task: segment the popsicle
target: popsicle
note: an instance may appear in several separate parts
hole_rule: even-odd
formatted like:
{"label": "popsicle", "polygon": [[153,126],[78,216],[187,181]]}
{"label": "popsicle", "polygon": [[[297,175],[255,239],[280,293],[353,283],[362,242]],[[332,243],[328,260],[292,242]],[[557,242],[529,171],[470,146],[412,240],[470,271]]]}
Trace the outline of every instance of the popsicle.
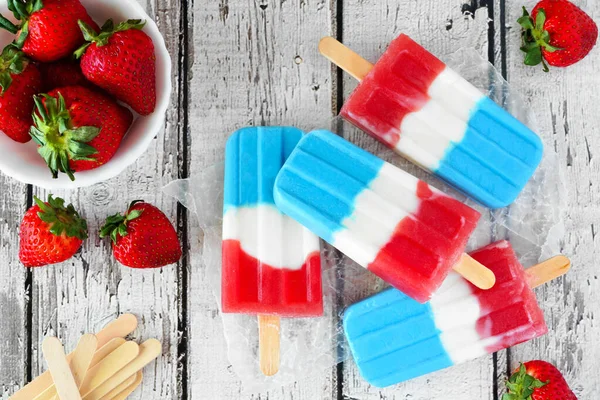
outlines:
{"label": "popsicle", "polygon": [[462,253],[480,217],[478,212],[435,189],[407,173],[363,150],[331,132],[322,130],[312,132],[302,138],[275,180],[275,202],[280,210],[296,220],[355,261],[419,302],[426,302],[440,285],[452,268],[458,269],[481,287],[490,288],[494,282],[493,273]]}
{"label": "popsicle", "polygon": [[345,313],[343,322],[346,336],[355,360],[363,377],[371,384],[378,387],[386,387],[522,343],[545,334],[548,330],[532,289],[567,272],[570,267],[570,261],[564,256],[558,256],[524,271],[508,241],[499,241],[472,253],[472,257],[489,267],[496,274],[497,283],[492,289],[485,291],[478,289],[455,273],[450,274],[428,304],[420,304],[392,288],[349,307]]}
{"label": "popsicle", "polygon": [[[226,148],[222,255],[222,308],[225,313],[257,314],[261,323],[261,337],[278,339],[279,319],[273,317],[298,317],[321,316],[323,312],[321,273],[320,244],[318,237],[289,217],[281,213],[274,204],[273,187],[278,172],[304,133],[296,128],[260,127],[239,129],[229,138]],[[263,353],[267,348],[261,348],[261,354],[277,363],[277,354]]]}
{"label": "popsicle", "polygon": [[342,117],[379,140],[419,166],[437,175],[482,204],[491,208],[505,207],[514,201],[534,173],[542,158],[543,144],[537,135],[429,52],[406,35],[400,34],[374,66],[334,39],[327,37],[321,41],[320,50],[327,57],[362,82],[347,100],[341,111]]}

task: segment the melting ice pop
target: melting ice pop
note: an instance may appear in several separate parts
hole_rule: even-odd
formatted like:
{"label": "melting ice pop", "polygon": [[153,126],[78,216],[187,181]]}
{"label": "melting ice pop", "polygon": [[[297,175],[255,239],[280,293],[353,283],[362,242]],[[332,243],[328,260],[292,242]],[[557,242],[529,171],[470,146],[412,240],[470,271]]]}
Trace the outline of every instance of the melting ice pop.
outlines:
{"label": "melting ice pop", "polygon": [[472,257],[489,267],[496,274],[497,282],[492,289],[483,292],[452,272],[429,303],[419,304],[396,290],[390,289],[355,304],[348,308],[344,316],[344,330],[356,363],[363,377],[371,384],[378,387],[386,387],[519,344],[545,334],[547,330],[542,311],[539,307],[532,289],[567,272],[571,264],[565,256],[559,256],[524,271],[508,241],[500,241],[472,253]]}
{"label": "melting ice pop", "polygon": [[325,56],[362,82],[342,107],[341,116],[423,168],[435,174],[487,207],[494,208],[505,207],[513,202],[531,177],[541,161],[544,146],[537,135],[425,49],[403,33],[392,42],[388,49],[374,66],[331,37],[323,38],[319,48]]}
{"label": "melting ice pop", "polygon": [[421,302],[427,301],[454,267],[481,287],[488,288],[494,284],[493,273],[463,253],[466,244],[480,217],[477,211],[433,188],[409,174],[382,160],[328,131],[314,131],[301,139],[279,174],[275,183],[275,200],[279,209],[305,226],[355,261],[409,296]]}

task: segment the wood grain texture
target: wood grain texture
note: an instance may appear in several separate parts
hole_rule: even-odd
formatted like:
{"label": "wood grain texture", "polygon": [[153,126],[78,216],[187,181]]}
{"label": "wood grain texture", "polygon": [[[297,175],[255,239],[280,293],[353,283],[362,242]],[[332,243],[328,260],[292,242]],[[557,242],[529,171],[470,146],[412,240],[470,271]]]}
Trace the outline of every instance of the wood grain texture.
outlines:
{"label": "wood grain texture", "polygon": [[[568,205],[566,220],[566,235],[563,245],[563,253],[572,258],[572,270],[565,276],[535,290],[551,333],[526,345],[518,346],[510,351],[510,369],[516,368],[518,362],[539,358],[555,363],[565,374],[567,380],[580,399],[600,399],[600,356],[598,316],[600,312],[600,283],[597,265],[599,250],[600,211],[597,206],[600,198],[598,150],[600,146],[600,116],[596,111],[599,97],[596,89],[600,83],[600,78],[596,72],[600,66],[600,50],[597,46],[587,58],[575,65],[566,69],[554,68],[546,75],[539,68],[523,66],[523,57],[519,49],[519,28],[515,21],[520,15],[522,2],[506,0],[506,61],[508,80],[515,87],[519,89],[531,106],[536,115],[541,134],[547,147],[555,149],[559,155],[559,161],[566,174]],[[600,19],[600,3],[592,0],[582,0],[575,2],[590,14],[597,23]],[[526,1],[525,5],[530,9],[536,1]]]}
{"label": "wood grain texture", "polygon": [[[342,39],[345,44],[371,62],[375,62],[385,50],[389,42],[403,32],[407,34],[441,59],[462,47],[476,48],[483,57],[488,58],[488,11],[486,7],[471,9],[471,3],[460,0],[429,1],[345,0],[343,4],[343,22]],[[361,377],[353,361],[345,362],[343,370],[343,395],[353,399],[409,399],[421,400],[442,398],[450,400],[467,399],[494,399],[494,359],[490,356],[461,365],[382,390],[368,385]],[[364,133],[345,125],[341,132],[345,137],[376,154],[383,154],[386,159],[401,168],[435,183],[426,173],[393,153]],[[379,279],[370,276],[368,281],[363,281],[360,286],[363,290],[351,296],[359,300],[374,292],[374,288],[383,286]],[[345,99],[357,85],[357,81],[344,73],[343,89]],[[356,291],[356,285],[352,285],[348,290]]]}
{"label": "wood grain texture", "polygon": [[[90,231],[90,239],[85,242],[82,252],[68,262],[34,271],[32,297],[33,307],[33,373],[35,377],[44,369],[38,346],[46,335],[58,335],[65,344],[67,350],[72,350],[81,334],[96,331],[119,313],[130,312],[138,316],[140,324],[134,336],[138,339],[159,338],[163,344],[163,355],[159,362],[152,363],[145,371],[146,378],[132,399],[177,398],[178,354],[178,266],[171,266],[158,270],[132,270],[119,265],[113,258],[109,242],[98,239],[97,232],[107,216],[125,210],[131,200],[143,199],[156,205],[175,223],[177,214],[175,202],[161,195],[161,186],[178,177],[178,111],[176,106],[169,109],[164,128],[141,158],[118,177],[94,186],[74,191],[57,191],[53,193],[73,203],[83,216],[87,218]],[[141,1],[149,15],[155,19],[165,39],[174,64],[173,83],[177,82],[177,64],[179,59],[180,1]],[[178,89],[175,85],[171,103],[178,105]],[[34,194],[46,198],[47,192],[34,188]]]}
{"label": "wood grain texture", "polygon": [[[222,0],[218,1],[195,1],[189,11],[189,26],[193,27],[190,60],[190,128],[191,142],[190,175],[199,174],[204,168],[224,159],[224,148],[227,137],[237,129],[249,125],[294,125],[306,130],[330,125],[332,104],[331,70],[327,61],[318,54],[317,47],[320,37],[332,34],[331,4],[328,0],[279,1],[271,0]],[[227,359],[226,346],[217,305],[205,277],[206,272],[201,262],[202,237],[196,223],[190,220],[190,265],[189,269],[190,295],[188,305],[190,336],[188,345],[189,355],[188,396],[194,399],[212,398],[227,399],[258,398],[242,392],[242,388]],[[325,371],[319,379],[304,379],[291,386],[259,394],[260,399],[329,399],[334,397],[333,369]]]}
{"label": "wood grain texture", "polygon": [[0,352],[1,356],[0,367],[0,398],[7,398],[8,394],[14,392],[26,382],[28,364],[27,351],[28,344],[27,297],[26,287],[27,271],[18,260],[18,233],[19,223],[26,207],[26,186],[0,174],[0,310],[3,316],[0,320]]}

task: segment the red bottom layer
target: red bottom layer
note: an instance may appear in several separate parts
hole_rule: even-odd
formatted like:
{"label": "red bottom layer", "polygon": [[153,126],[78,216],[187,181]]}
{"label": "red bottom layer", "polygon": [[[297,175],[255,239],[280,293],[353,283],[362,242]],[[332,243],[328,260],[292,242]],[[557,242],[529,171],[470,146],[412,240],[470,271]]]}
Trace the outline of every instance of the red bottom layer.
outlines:
{"label": "red bottom layer", "polygon": [[489,245],[472,253],[472,257],[493,271],[496,277],[496,283],[494,287],[486,291],[477,288],[471,284],[472,292],[478,297],[481,308],[482,317],[477,321],[477,330],[481,338],[495,337],[499,341],[486,349],[491,353],[504,349],[546,334],[548,329],[534,293],[527,284],[524,270],[509,242],[501,241]]}
{"label": "red bottom layer", "polygon": [[275,268],[266,264],[247,254],[241,249],[240,242],[235,240],[225,240],[222,244],[222,307],[224,313],[235,313],[277,315],[284,317],[306,317],[323,315],[323,302],[321,276],[321,261],[319,252],[315,252],[309,255],[305,264],[298,270]]}

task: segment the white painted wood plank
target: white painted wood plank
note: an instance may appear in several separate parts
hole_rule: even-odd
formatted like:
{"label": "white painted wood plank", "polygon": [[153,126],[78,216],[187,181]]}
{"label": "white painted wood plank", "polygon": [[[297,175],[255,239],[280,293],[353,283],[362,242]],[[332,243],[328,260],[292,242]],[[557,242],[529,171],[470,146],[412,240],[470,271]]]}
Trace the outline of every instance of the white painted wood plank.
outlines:
{"label": "white painted wood plank", "polygon": [[27,272],[18,259],[18,235],[19,227],[26,205],[26,186],[0,174],[0,310],[2,317],[0,321],[0,352],[2,360],[0,362],[0,398],[5,398],[25,383],[27,367],[27,329],[26,293],[25,288]]}
{"label": "white painted wood plank", "polygon": [[[375,62],[387,47],[388,43],[401,33],[405,33],[442,59],[462,47],[475,48],[487,60],[488,26],[488,10],[484,7],[468,12],[463,12],[464,1],[458,0],[397,2],[385,0],[345,0],[343,10],[343,42],[369,60]],[[450,400],[467,399],[492,399],[494,375],[492,356],[461,365],[382,390],[368,385],[361,377],[353,361],[344,363],[344,395],[353,399],[434,399],[441,398]],[[352,141],[376,154],[384,154],[387,160],[416,175],[432,181],[425,173],[393,153],[367,135],[354,129],[347,129],[342,133]],[[382,282],[372,276],[370,283],[362,282],[360,286],[365,289],[353,296],[358,300],[374,292],[374,287]],[[344,75],[344,97],[348,96],[357,84],[350,76]],[[489,233],[481,232],[482,240]],[[357,290],[354,285],[347,290]]]}
{"label": "white painted wood plank", "polygon": [[[193,30],[193,52],[190,56],[191,67],[190,132],[192,137],[190,175],[199,174],[204,168],[224,159],[225,140],[235,129],[250,125],[295,125],[306,130],[329,126],[331,115],[331,70],[328,63],[317,54],[318,39],[331,31],[331,6],[329,0],[282,1],[268,0],[250,2],[242,0],[222,0],[218,2],[196,1],[188,17]],[[224,399],[252,398],[243,393],[238,378],[232,373],[226,353],[226,346],[216,302],[205,279],[205,271],[200,258],[202,246],[201,235],[194,220],[190,220],[190,233],[191,243],[189,277],[190,286],[188,307],[190,332],[189,351],[189,399],[215,398]],[[333,369],[316,380],[303,379],[291,387],[260,394],[260,399],[329,399],[334,397]]]}
{"label": "white painted wood plank", "polygon": [[[135,339],[158,338],[163,344],[163,354],[159,361],[151,364],[144,371],[145,378],[141,387],[131,398],[148,400],[177,398],[178,294],[177,266],[171,266],[158,270],[132,270],[119,265],[113,258],[109,242],[98,239],[97,232],[107,216],[125,210],[131,200],[143,199],[154,204],[164,211],[171,221],[176,222],[176,203],[160,193],[161,187],[178,176],[177,154],[178,148],[178,118],[177,65],[179,58],[179,1],[140,1],[151,17],[155,18],[166,40],[174,65],[173,78],[174,90],[165,128],[151,144],[147,152],[133,165],[118,177],[92,187],[71,192],[59,191],[54,193],[73,203],[88,220],[91,238],[84,244],[82,252],[66,263],[36,270],[34,274],[33,300],[33,315],[34,375],[45,369],[39,346],[45,335],[57,334],[65,344],[67,350],[72,350],[81,334],[95,331],[118,314],[128,312],[136,314],[141,320]],[[47,192],[35,189],[34,194],[45,197]]]}
{"label": "white painted wood plank", "polygon": [[[555,363],[566,375],[578,398],[585,399],[600,398],[600,348],[598,341],[600,330],[596,318],[600,311],[600,283],[598,271],[600,215],[597,205],[600,198],[600,187],[597,182],[600,175],[597,151],[600,147],[600,116],[596,111],[599,99],[596,89],[600,83],[600,78],[596,72],[600,66],[600,49],[595,48],[590,55],[580,63],[566,69],[553,68],[547,75],[541,69],[522,65],[523,56],[520,50],[519,26],[515,22],[520,15],[522,2],[507,0],[506,5],[508,79],[514,87],[518,88],[531,105],[541,128],[540,133],[548,147],[553,147],[558,151],[560,163],[565,170],[568,193],[568,204],[564,253],[572,257],[573,267],[568,276],[536,290],[538,300],[544,310],[550,333],[544,337],[512,349],[510,353],[511,368],[515,368],[519,362],[539,358]],[[581,0],[576,3],[592,15],[595,21],[600,21],[600,4],[592,0]],[[536,1],[526,1],[525,5],[531,10]]]}

